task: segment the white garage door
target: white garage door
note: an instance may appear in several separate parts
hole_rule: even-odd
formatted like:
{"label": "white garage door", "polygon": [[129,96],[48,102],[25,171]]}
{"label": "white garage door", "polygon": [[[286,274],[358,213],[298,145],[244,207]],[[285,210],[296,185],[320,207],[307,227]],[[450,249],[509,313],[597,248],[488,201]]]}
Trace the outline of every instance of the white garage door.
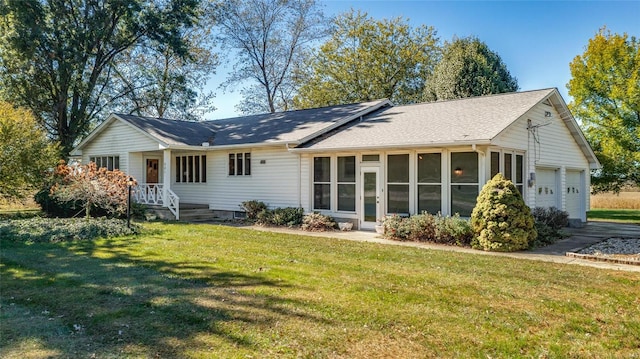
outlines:
{"label": "white garage door", "polygon": [[560,198],[558,191],[558,181],[557,170],[536,168],[536,207],[552,207],[561,208],[558,198]]}
{"label": "white garage door", "polygon": [[566,210],[569,214],[569,218],[582,218],[582,199],[584,195],[582,186],[581,173],[580,171],[573,171],[567,170],[566,175],[566,186],[565,190]]}

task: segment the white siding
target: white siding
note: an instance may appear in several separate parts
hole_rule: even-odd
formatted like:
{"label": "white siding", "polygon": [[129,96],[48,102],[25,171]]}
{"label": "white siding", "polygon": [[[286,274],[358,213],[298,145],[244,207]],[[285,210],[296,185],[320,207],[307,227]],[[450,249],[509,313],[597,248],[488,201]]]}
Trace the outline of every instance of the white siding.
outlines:
{"label": "white siding", "polygon": [[[566,174],[570,171],[584,172],[589,175],[589,164],[587,159],[557,111],[553,106],[540,103],[530,110],[496,138],[493,143],[504,148],[522,149],[527,150],[525,175],[528,179],[530,172],[536,171],[537,180],[535,186],[527,192],[526,201],[532,207],[541,206],[546,207],[551,205],[552,200],[544,195],[539,193],[541,188],[543,192],[552,186],[547,171],[551,169],[556,171],[555,180],[555,207],[564,210],[568,210],[568,206],[576,206],[567,203],[566,188],[567,181]],[[580,181],[580,209],[572,209],[571,217],[586,220],[585,212],[588,207],[589,182],[587,178]],[[527,129],[529,125],[528,120],[535,129],[531,131]],[[545,116],[545,112],[549,112],[550,116]]]}
{"label": "white siding", "polygon": [[[270,207],[297,207],[301,205],[300,195],[301,173],[299,155],[288,152],[286,148],[281,148],[257,149],[246,148],[229,151],[217,151],[207,153],[208,175],[206,189],[206,194],[198,190],[197,195],[198,199],[206,197],[211,209],[236,211],[240,210],[240,205],[243,201],[256,200],[264,202]],[[251,152],[251,176],[228,176],[228,156],[231,152],[235,153],[246,152]],[[190,202],[186,198],[184,202]]]}
{"label": "white siding", "polygon": [[147,137],[121,121],[116,119],[105,127],[100,134],[91,141],[85,145],[82,151],[82,159],[83,163],[89,163],[89,157],[101,155],[111,155],[120,157],[120,170],[133,176],[138,179],[142,179],[142,173],[144,167],[139,158],[129,158],[129,153],[132,152],[158,150],[158,143]]}

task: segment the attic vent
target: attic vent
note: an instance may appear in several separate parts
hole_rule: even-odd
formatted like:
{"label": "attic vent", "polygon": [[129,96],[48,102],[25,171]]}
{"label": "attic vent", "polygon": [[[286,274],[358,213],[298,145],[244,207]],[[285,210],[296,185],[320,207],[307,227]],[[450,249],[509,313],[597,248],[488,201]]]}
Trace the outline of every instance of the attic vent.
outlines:
{"label": "attic vent", "polygon": [[552,106],[552,105],[549,99],[546,100],[542,102],[543,104],[548,106]]}

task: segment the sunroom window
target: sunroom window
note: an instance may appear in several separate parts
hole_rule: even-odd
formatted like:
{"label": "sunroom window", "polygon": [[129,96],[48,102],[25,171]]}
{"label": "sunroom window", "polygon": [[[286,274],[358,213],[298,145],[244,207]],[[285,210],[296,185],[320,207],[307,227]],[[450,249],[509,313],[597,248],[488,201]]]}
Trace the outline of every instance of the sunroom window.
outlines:
{"label": "sunroom window", "polygon": [[175,162],[176,166],[175,181],[177,183],[206,183],[206,155],[191,155],[187,156],[175,156]]}
{"label": "sunroom window", "polygon": [[472,211],[475,206],[478,193],[479,180],[478,169],[478,154],[475,152],[457,152],[451,154],[451,213],[458,213],[464,217],[470,217]]}
{"label": "sunroom window", "polygon": [[338,199],[338,211],[347,211],[354,212],[356,205],[356,163],[355,156],[337,157],[338,171],[337,185]]}
{"label": "sunroom window", "polygon": [[331,157],[315,157],[313,161],[314,165],[313,184],[313,193],[314,195],[313,208],[317,210],[330,210],[331,186],[331,172],[330,167],[331,161]]}
{"label": "sunroom window", "polygon": [[441,185],[441,153],[424,153],[417,155],[417,164],[418,213],[427,212],[434,214],[441,211],[441,202],[442,198]]}
{"label": "sunroom window", "polygon": [[387,213],[409,214],[409,155],[407,154],[387,155]]}

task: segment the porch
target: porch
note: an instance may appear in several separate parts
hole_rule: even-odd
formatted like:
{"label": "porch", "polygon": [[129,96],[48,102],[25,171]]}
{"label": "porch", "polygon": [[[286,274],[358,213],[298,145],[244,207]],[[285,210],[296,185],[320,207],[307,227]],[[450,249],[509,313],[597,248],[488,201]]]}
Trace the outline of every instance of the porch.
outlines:
{"label": "porch", "polygon": [[165,208],[174,216],[176,220],[180,220],[180,199],[175,192],[174,192],[168,187],[161,183],[138,183],[136,186],[132,187],[132,197],[135,202],[157,208]]}

